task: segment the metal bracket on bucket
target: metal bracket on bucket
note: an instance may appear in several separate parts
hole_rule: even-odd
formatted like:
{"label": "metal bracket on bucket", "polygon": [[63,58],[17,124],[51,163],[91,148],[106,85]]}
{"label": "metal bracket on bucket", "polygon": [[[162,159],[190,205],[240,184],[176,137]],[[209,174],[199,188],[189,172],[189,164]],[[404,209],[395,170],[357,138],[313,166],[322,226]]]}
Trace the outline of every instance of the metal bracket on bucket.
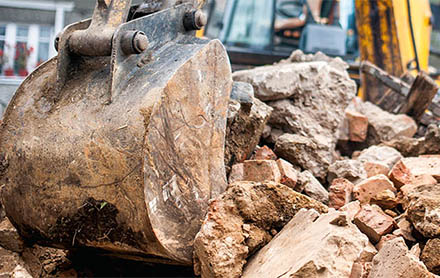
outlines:
{"label": "metal bracket on bucket", "polygon": [[58,51],[56,92],[60,94],[65,84],[73,73],[71,66],[74,64],[74,59],[78,60],[82,57],[88,57],[111,56],[111,66],[110,73],[111,77],[110,98],[115,95],[123,80],[147,62],[145,56],[148,49],[155,49],[177,37],[178,33],[194,35],[191,31],[202,28],[206,23],[206,17],[198,10],[194,10],[190,4],[185,4],[158,12],[127,22],[127,18],[130,10],[131,0],[97,0],[97,2],[92,19],[67,26],[57,38],[55,44]]}

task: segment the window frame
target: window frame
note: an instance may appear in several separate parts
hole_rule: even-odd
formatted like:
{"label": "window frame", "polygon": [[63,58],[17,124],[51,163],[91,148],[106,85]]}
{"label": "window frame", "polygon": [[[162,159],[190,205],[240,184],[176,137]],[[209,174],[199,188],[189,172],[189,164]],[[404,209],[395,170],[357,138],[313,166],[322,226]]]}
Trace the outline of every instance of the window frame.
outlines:
{"label": "window frame", "polygon": [[[38,65],[38,54],[40,42],[49,43],[49,47],[47,55],[48,59],[52,58],[54,56],[54,52],[51,48],[50,42],[53,41],[55,35],[54,32],[54,25],[26,24],[6,22],[0,22],[0,26],[6,26],[4,55],[7,57],[7,61],[3,67],[0,73],[0,79],[22,79],[26,76],[19,76],[16,72],[13,76],[5,74],[6,69],[14,69],[15,59],[15,48],[18,42],[26,42],[27,46],[27,49],[33,49],[28,58],[27,62],[26,69],[29,73],[33,71]],[[40,35],[41,27],[49,27],[50,32],[50,36],[43,41],[41,39]],[[17,29],[22,26],[26,26],[28,30],[27,38],[21,37],[17,37]]]}

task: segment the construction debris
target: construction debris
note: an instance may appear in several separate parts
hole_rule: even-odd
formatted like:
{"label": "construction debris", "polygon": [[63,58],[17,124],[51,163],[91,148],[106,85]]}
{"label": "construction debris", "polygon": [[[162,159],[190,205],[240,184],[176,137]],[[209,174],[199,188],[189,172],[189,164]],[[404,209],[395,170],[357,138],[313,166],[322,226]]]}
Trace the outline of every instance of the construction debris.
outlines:
{"label": "construction debris", "polygon": [[440,213],[439,209],[440,205],[440,188],[438,184],[427,184],[418,186],[412,189],[408,196],[409,204],[408,203],[407,214],[408,220],[412,223],[417,231],[421,233],[424,237],[429,238],[440,237]]}
{"label": "construction debris", "polygon": [[367,173],[364,167],[363,168],[363,163],[358,160],[353,160],[348,159],[344,160],[340,160],[336,162],[329,166],[327,180],[330,184],[335,178],[340,177],[345,178],[354,183],[367,178]]}
{"label": "construction debris", "polygon": [[378,243],[381,237],[386,234],[391,233],[394,228],[395,224],[394,219],[384,213],[379,207],[375,206],[371,206],[367,204],[367,205],[362,206],[361,210],[356,214],[354,218],[354,222],[359,229],[366,235],[367,235],[371,242],[375,244]]}
{"label": "construction debris", "polygon": [[272,237],[272,230],[279,231],[301,208],[312,209],[322,213],[327,211],[327,207],[321,203],[296,192],[286,186],[272,182],[235,182],[228,187],[227,191],[218,198],[210,203],[208,212],[201,229],[197,235],[194,243],[195,273],[204,277],[240,277],[242,270],[247,258],[257,248],[265,245]]}
{"label": "construction debris", "polygon": [[306,195],[325,204],[327,204],[329,199],[329,194],[328,192],[320,182],[315,178],[311,172],[306,170],[300,173],[298,179],[299,188],[302,188],[303,190]]}
{"label": "construction debris", "polygon": [[264,101],[274,109],[269,121],[271,127],[282,131],[287,134],[279,137],[276,141],[275,153],[290,162],[312,172],[314,176],[322,180],[326,179],[328,166],[334,162],[333,154],[338,138],[337,130],[345,115],[344,110],[355,94],[355,84],[348,76],[345,70],[341,70],[340,63],[335,61],[336,66],[327,62],[290,62],[286,61],[277,65],[261,67],[255,69],[236,72],[232,75],[234,80],[248,82],[254,87],[256,97]]}
{"label": "construction debris", "polygon": [[386,166],[390,170],[399,160],[404,157],[395,149],[390,147],[382,146],[372,146],[367,149],[363,150],[357,158],[356,160],[366,163],[367,162],[380,163]]}
{"label": "construction debris", "polygon": [[[344,213],[333,211],[320,216],[316,211],[310,210],[302,210],[293,217],[293,218],[273,240],[250,259],[244,270],[242,277],[280,277],[284,276],[289,277],[349,277],[353,264],[360,256],[362,252],[367,245],[368,239],[351,223],[347,221]],[[345,220],[340,222],[336,220]]]}
{"label": "construction debris", "polygon": [[356,184],[353,190],[353,195],[355,199],[359,200],[362,204],[366,204],[370,202],[370,200],[378,194],[385,190],[389,190],[393,192],[397,192],[393,184],[386,176],[382,175],[377,175],[364,180],[360,183]]}
{"label": "construction debris", "polygon": [[397,278],[401,277],[416,278],[434,278],[434,275],[428,271],[426,267],[417,257],[410,253],[402,237],[397,237],[386,242],[373,259],[370,273],[368,277],[371,278]]}
{"label": "construction debris", "polygon": [[272,111],[272,108],[268,106],[253,96],[253,88],[249,84],[241,82],[234,82],[229,107],[226,132],[225,157],[225,163],[228,174],[232,165],[243,161],[250,158],[251,155],[257,145],[262,134],[267,121],[268,121]]}
{"label": "construction debris", "polygon": [[[232,78],[224,63],[214,66],[224,73],[220,83],[211,79],[204,83],[203,88],[210,88],[210,84],[222,92],[216,98],[200,94],[195,96],[207,107],[216,109],[200,118],[201,104],[195,106],[180,96],[201,88],[188,87],[180,94],[160,91],[150,104],[160,101],[160,108],[141,112],[142,123],[152,127],[139,135],[141,145],[157,140],[157,145],[150,144],[141,152],[133,152],[132,160],[141,166],[115,184],[102,186],[95,180],[85,180],[87,176],[68,176],[58,184],[69,192],[38,190],[43,215],[36,214],[26,198],[11,201],[21,190],[5,184],[1,195],[6,209],[0,204],[0,277],[51,277],[90,276],[76,265],[74,261],[92,249],[82,249],[89,246],[110,257],[185,264],[190,273],[206,278],[269,277],[341,277],[354,278],[433,277],[440,272],[440,126],[432,123],[418,139],[426,107],[436,87],[422,73],[409,85],[410,77],[398,79],[377,71],[376,76],[392,88],[380,100],[380,107],[355,97],[355,83],[348,77],[346,62],[322,54],[308,55],[295,51],[289,58],[275,65],[235,72]],[[9,149],[9,158],[0,157],[0,170],[10,182],[16,178],[9,172],[7,163],[20,162],[22,155]],[[191,133],[205,116],[210,118],[213,127]],[[81,199],[71,203],[70,194],[80,197],[90,191],[105,197]],[[101,176],[120,173],[111,162]],[[38,243],[72,250],[58,250],[33,244],[29,239],[36,239]],[[110,152],[101,154],[111,161],[123,154]],[[97,146],[88,146],[91,157],[100,154]],[[404,103],[398,107],[391,103],[387,106],[384,99],[395,101],[401,99]],[[184,128],[185,140],[172,132]],[[56,192],[62,192],[62,205],[53,197]],[[423,98],[416,98],[424,88],[430,92]],[[183,100],[183,112],[172,105]],[[28,164],[24,164],[34,177],[38,173]],[[155,258],[135,255],[147,251]],[[150,210],[167,212],[156,217]],[[78,165],[70,161],[64,170]],[[29,213],[23,218],[19,218],[22,209]],[[397,108],[407,114],[393,114]],[[175,79],[172,84],[185,82],[181,79]],[[45,218],[52,209],[58,217],[50,215]],[[216,50],[216,44],[205,47]],[[176,153],[177,142],[182,149]],[[168,102],[159,96],[171,98]]]}
{"label": "construction debris", "polygon": [[339,209],[350,202],[352,198],[352,193],[354,185],[348,180],[344,178],[337,178],[332,181],[331,187],[330,185],[329,190],[329,207],[337,209]]}
{"label": "construction debris", "polygon": [[425,264],[429,270],[435,274],[440,275],[440,240],[439,238],[436,238],[428,240],[425,246],[421,255],[421,259]]}

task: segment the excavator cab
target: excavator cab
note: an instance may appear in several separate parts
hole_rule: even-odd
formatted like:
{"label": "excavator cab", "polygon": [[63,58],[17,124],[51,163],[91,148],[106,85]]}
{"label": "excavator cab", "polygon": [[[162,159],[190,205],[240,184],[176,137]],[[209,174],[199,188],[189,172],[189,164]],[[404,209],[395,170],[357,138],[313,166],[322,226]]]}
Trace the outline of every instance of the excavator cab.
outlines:
{"label": "excavator cab", "polygon": [[[358,56],[354,5],[351,0],[343,1],[299,0],[264,0],[260,1],[228,0],[224,6],[223,0],[211,2],[208,6],[213,15],[210,19],[205,30],[205,35],[209,37],[219,37],[227,49],[233,65],[255,65],[269,64],[289,56],[292,51],[299,49],[309,53],[320,51],[331,56],[343,56],[346,61],[353,61]],[[223,4],[224,13],[223,17],[218,16],[218,12]]]}

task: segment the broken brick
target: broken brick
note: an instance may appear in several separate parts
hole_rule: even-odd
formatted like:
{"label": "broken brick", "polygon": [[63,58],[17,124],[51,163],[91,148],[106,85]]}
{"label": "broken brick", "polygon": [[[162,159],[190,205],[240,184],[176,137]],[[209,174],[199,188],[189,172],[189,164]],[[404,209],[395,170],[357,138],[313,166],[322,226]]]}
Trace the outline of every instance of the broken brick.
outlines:
{"label": "broken brick", "polygon": [[363,204],[369,203],[372,198],[377,195],[377,193],[388,189],[393,192],[397,192],[392,182],[384,175],[378,175],[369,178],[359,183],[354,187],[353,192],[353,196]]}
{"label": "broken brick", "polygon": [[303,191],[295,187],[297,183],[298,177],[298,175],[296,171],[290,163],[285,160],[281,159],[276,160],[281,176],[281,178],[280,183],[281,183],[299,192]]}
{"label": "broken brick", "polygon": [[276,161],[272,160],[248,160],[244,162],[243,168],[244,166],[243,175],[243,180],[248,181],[262,182],[265,181],[273,181],[279,183],[281,179],[281,175]]}
{"label": "broken brick", "polygon": [[394,219],[384,213],[380,208],[376,206],[364,205],[354,218],[354,222],[361,231],[366,234],[372,243],[378,243],[381,237],[386,234],[391,233],[394,227],[395,223]]}
{"label": "broken brick", "polygon": [[330,187],[329,188],[329,207],[333,208],[338,209],[342,207],[346,204],[350,202],[351,200],[352,191],[354,186],[350,181],[344,178],[337,178],[335,179],[334,179]]}
{"label": "broken brick", "polygon": [[389,171],[390,171],[387,165],[384,164],[379,162],[370,162],[368,161],[363,163],[363,165],[366,172],[368,178],[378,175],[382,174],[384,175],[388,175]]}
{"label": "broken brick", "polygon": [[359,142],[363,142],[365,141],[367,137],[368,125],[368,118],[364,115],[360,113],[354,111],[346,110],[346,118],[348,119],[349,129],[349,137],[350,141]]}
{"label": "broken brick", "polygon": [[276,154],[270,148],[266,146],[262,146],[264,147],[257,148],[253,157],[253,160],[276,160],[277,158]]}
{"label": "broken brick", "polygon": [[394,184],[394,186],[398,189],[404,185],[406,184],[410,184],[414,178],[409,168],[400,160],[400,161],[395,164],[391,170],[388,175],[390,179]]}

